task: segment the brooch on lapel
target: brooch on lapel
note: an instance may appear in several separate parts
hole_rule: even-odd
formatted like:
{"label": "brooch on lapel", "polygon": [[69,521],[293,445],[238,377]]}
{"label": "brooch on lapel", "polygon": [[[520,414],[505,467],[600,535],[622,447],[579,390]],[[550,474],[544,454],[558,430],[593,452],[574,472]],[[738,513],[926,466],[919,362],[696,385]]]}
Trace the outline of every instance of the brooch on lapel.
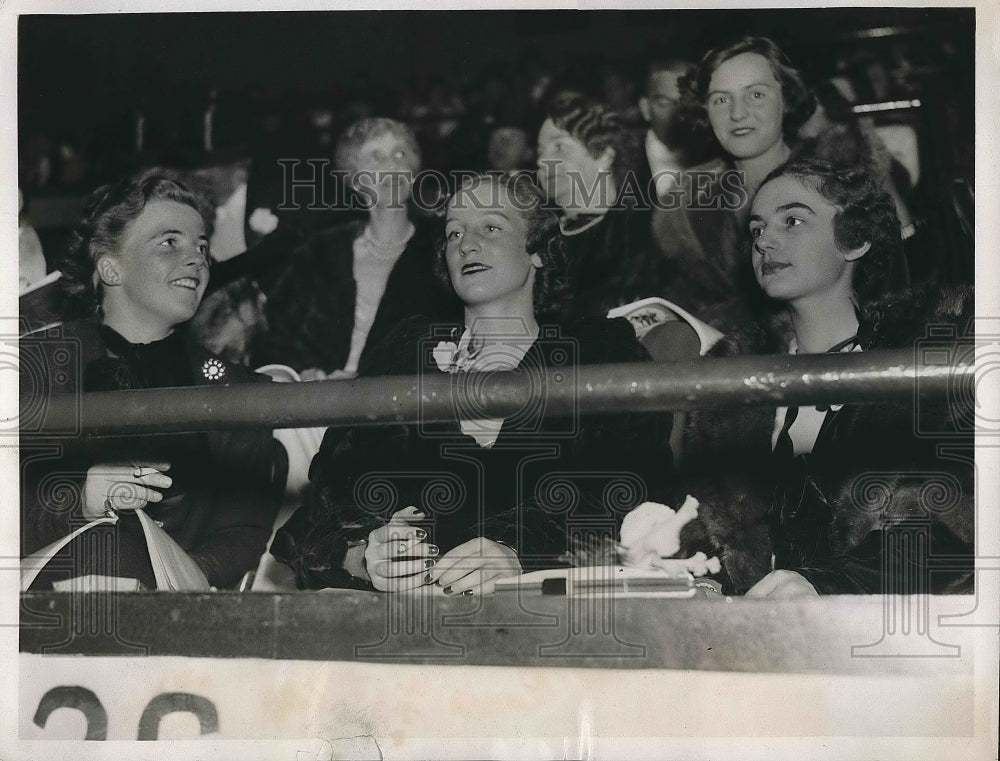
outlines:
{"label": "brooch on lapel", "polygon": [[226,373],[225,365],[219,360],[214,358],[210,358],[203,363],[201,370],[204,377],[209,380],[214,381],[222,379]]}

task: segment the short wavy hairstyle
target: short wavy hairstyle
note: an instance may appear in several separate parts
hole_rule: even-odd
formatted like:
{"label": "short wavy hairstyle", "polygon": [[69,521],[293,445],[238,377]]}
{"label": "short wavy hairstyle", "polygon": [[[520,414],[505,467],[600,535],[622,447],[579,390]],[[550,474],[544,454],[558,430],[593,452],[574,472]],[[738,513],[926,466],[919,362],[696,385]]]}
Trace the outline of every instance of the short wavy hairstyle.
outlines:
{"label": "short wavy hairstyle", "polygon": [[215,209],[207,197],[193,190],[181,181],[179,173],[161,168],[152,168],[112,185],[101,186],[91,194],[85,204],[82,219],[71,236],[65,257],[57,265],[62,273],[61,288],[71,311],[87,315],[100,314],[103,300],[102,286],[96,272],[97,261],[103,256],[117,254],[128,227],[142,212],[149,202],[160,200],[174,201],[189,206],[197,211],[204,221],[207,235],[211,237],[215,216]]}
{"label": "short wavy hairstyle", "polygon": [[608,147],[614,151],[611,172],[614,179],[617,193],[621,196],[626,187],[629,176],[635,177],[642,167],[642,158],[637,137],[627,126],[619,113],[599,102],[574,91],[565,91],[558,94],[549,104],[546,115],[557,128],[564,130],[586,147],[591,156],[598,159]]}
{"label": "short wavy hairstyle", "polygon": [[714,133],[709,122],[706,104],[711,79],[716,70],[725,62],[741,54],[750,53],[759,55],[766,59],[780,87],[784,105],[783,132],[787,140],[794,141],[801,126],[806,122],[816,109],[816,100],[811,90],[806,86],[800,73],[791,64],[784,52],[768,37],[746,36],[729,45],[710,50],[695,67],[679,80],[682,99],[682,116],[691,127],[714,137]]}
{"label": "short wavy hairstyle", "polygon": [[[487,182],[506,192],[514,207],[524,216],[528,226],[526,252],[539,255],[543,265],[536,273],[533,288],[533,300],[536,316],[555,316],[563,310],[569,292],[568,265],[564,239],[559,226],[559,216],[547,203],[545,195],[529,171],[484,173],[468,177],[448,201],[449,205],[457,195]],[[454,292],[446,262],[446,240],[442,232],[437,243],[434,264],[434,274],[441,283]]]}
{"label": "short wavy hairstyle", "polygon": [[406,124],[389,118],[378,117],[360,119],[349,125],[340,136],[336,145],[334,157],[336,168],[345,173],[348,187],[353,187],[354,176],[366,167],[360,165],[358,153],[366,142],[387,134],[392,134],[404,144],[412,161],[412,171],[417,174],[421,167],[422,155],[416,136]]}
{"label": "short wavy hairstyle", "polygon": [[857,165],[839,165],[819,159],[804,157],[793,159],[778,167],[765,178],[762,186],[779,177],[790,176],[817,192],[838,209],[833,220],[834,239],[839,249],[846,251],[870,242],[870,249],[858,260],[854,272],[853,285],[860,306],[866,305],[884,296],[891,288],[893,272],[904,254],[899,222],[892,197],[879,189],[864,167]]}

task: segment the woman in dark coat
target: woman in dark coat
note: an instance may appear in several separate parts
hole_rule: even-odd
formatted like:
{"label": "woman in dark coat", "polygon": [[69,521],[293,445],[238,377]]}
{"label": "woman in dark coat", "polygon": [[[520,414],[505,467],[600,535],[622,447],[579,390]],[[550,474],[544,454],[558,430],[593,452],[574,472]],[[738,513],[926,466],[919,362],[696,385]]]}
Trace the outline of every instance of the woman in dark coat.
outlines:
{"label": "woman in dark coat", "polygon": [[[687,490],[701,501],[700,517],[683,531],[684,553],[699,549],[721,556],[728,591],[757,596],[790,596],[821,593],[954,592],[972,589],[973,539],[972,394],[961,391],[945,401],[906,399],[875,403],[792,408],[752,407],[693,413],[685,438]],[[771,318],[747,325],[715,345],[711,355],[841,352],[912,347],[917,358],[956,357],[974,312],[971,292],[909,291],[893,295],[885,292],[892,263],[902,244],[892,200],[859,168],[838,168],[825,162],[799,158],[777,169],[765,180],[753,201],[749,219],[754,272],[762,290],[784,307]]]}
{"label": "woman in dark coat", "polygon": [[[22,553],[27,555],[60,539],[96,517],[117,516],[116,523],[97,526],[59,552],[35,582],[34,588],[46,588],[59,579],[91,575],[134,578],[147,588],[155,588],[154,575],[136,509],[144,509],[193,559],[210,586],[231,588],[260,561],[276,515],[278,496],[270,491],[274,444],[269,431],[189,433],[103,438],[84,434],[59,439],[35,437],[22,429]],[[91,316],[63,325],[58,336],[51,331],[26,337],[20,342],[22,409],[35,408],[48,394],[237,383],[254,378],[244,368],[221,360],[197,345],[184,329],[202,299],[209,277],[207,220],[213,218],[205,201],[175,180],[154,171],[93,193],[62,268],[67,296],[80,302]]]}
{"label": "woman in dark coat", "polygon": [[484,371],[509,370],[525,374],[541,389],[538,400],[505,419],[488,419],[476,409],[457,409],[451,421],[329,430],[310,470],[311,490],[306,502],[277,535],[271,552],[295,569],[300,587],[347,586],[396,591],[436,585],[449,594],[490,593],[497,579],[526,570],[558,566],[561,556],[597,536],[611,537],[623,512],[661,490],[670,473],[669,416],[618,414],[544,417],[546,372],[564,368],[562,383],[573,383],[579,364],[648,360],[627,321],[590,318],[562,327],[548,317],[565,290],[563,245],[556,216],[543,208],[544,197],[527,175],[477,178],[460,190],[449,203],[443,244],[438,255],[439,268],[465,306],[463,324],[433,324],[420,317],[403,323],[380,345],[363,374],[451,374],[456,386],[474,390]]}
{"label": "woman in dark coat", "polygon": [[708,133],[716,144],[720,158],[692,168],[685,173],[686,183],[658,201],[652,215],[653,238],[674,270],[665,296],[707,322],[723,330],[738,325],[762,307],[748,262],[743,259],[740,246],[746,227],[749,202],[766,175],[790,157],[798,129],[814,110],[814,98],[781,49],[767,37],[747,37],[708,52],[698,65],[680,80],[682,117],[696,133]]}
{"label": "woman in dark coat", "polygon": [[650,296],[664,296],[665,275],[661,267],[662,259],[652,239],[649,196],[651,185],[648,167],[641,157],[638,142],[617,113],[578,94],[569,92],[557,96],[550,105],[538,136],[538,179],[549,200],[559,208],[559,222],[567,253],[570,294],[565,313],[572,318],[587,315],[605,316],[610,309]]}
{"label": "woman in dark coat", "polygon": [[438,316],[457,314],[459,307],[433,278],[434,241],[431,221],[414,216],[410,198],[414,176],[420,169],[421,153],[413,132],[405,124],[386,118],[366,118],[350,125],[339,139],[336,151],[337,181],[343,181],[355,202],[354,206],[368,212],[363,219],[348,222],[314,234],[293,252],[273,282],[260,279],[267,299],[265,307],[268,329],[256,339],[252,352],[253,366],[275,363],[287,364],[302,374],[304,380],[354,377],[366,352],[379,343],[400,320],[419,314]]}

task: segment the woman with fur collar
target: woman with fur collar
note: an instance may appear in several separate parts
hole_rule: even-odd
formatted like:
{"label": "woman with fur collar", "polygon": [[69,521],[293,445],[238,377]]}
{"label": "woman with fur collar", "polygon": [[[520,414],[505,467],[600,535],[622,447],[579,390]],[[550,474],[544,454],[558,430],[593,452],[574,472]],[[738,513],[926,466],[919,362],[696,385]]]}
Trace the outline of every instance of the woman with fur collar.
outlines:
{"label": "woman with fur collar", "polygon": [[[972,584],[973,535],[972,400],[958,398],[915,405],[912,398],[865,405],[789,408],[752,407],[693,413],[686,432],[687,490],[701,501],[701,516],[682,533],[686,553],[699,549],[719,554],[724,565],[726,590],[752,596],[785,597],[832,593],[896,593],[969,591]],[[919,346],[931,326],[949,326],[959,338],[973,316],[972,292],[912,292],[885,296],[891,265],[901,245],[896,214],[890,196],[880,192],[863,171],[797,158],[770,173],[755,196],[749,218],[754,274],[766,295],[785,307],[769,319],[749,326],[718,343],[711,355],[842,352]],[[907,530],[927,539],[922,556],[911,552]]]}

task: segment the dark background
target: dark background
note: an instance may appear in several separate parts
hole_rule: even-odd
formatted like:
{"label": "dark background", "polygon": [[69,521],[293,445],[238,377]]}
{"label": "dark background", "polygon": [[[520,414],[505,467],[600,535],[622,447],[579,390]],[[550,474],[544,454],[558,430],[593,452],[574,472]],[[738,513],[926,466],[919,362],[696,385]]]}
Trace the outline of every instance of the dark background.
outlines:
{"label": "dark background", "polygon": [[[533,138],[539,103],[528,103],[528,92],[540,81],[579,88],[632,109],[636,130],[645,129],[633,105],[642,93],[648,60],[666,56],[696,61],[710,48],[748,33],[772,36],[811,83],[835,76],[849,80],[861,104],[919,98],[920,108],[878,113],[876,124],[912,124],[919,137],[922,187],[933,191],[957,180],[974,180],[974,9],[856,9],[595,11],[412,11],[42,15],[20,16],[18,42],[19,185],[27,198],[26,211],[47,244],[47,229],[65,228],[79,208],[79,199],[98,185],[151,164],[198,168],[256,156],[256,165],[274,164],[274,156],[329,156],[340,129],[362,115],[388,115],[411,122],[421,139],[426,169],[479,168],[487,126],[503,120],[522,124]],[[203,147],[203,118],[214,90],[213,151]],[[145,121],[142,151],[136,150],[136,122],[140,113]]]}

